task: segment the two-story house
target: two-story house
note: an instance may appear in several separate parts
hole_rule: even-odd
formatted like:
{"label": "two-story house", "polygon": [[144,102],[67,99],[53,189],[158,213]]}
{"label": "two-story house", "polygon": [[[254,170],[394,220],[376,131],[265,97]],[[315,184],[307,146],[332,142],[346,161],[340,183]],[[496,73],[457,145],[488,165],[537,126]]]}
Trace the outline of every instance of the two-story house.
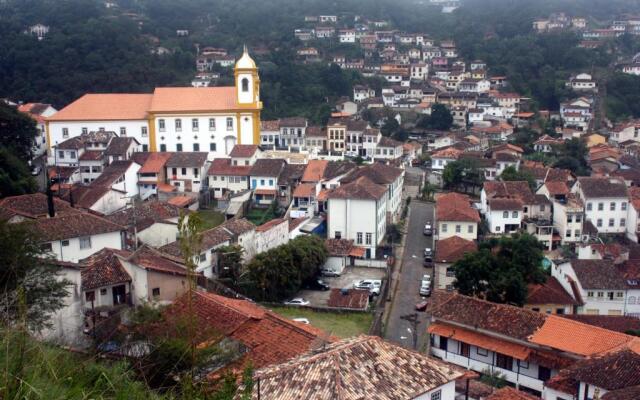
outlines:
{"label": "two-story house", "polygon": [[471,199],[466,195],[454,192],[449,193],[444,193],[436,196],[436,216],[438,244],[444,239],[456,236],[471,241],[476,240],[478,235],[478,225],[480,221],[479,211],[471,206]]}
{"label": "two-story house", "polygon": [[166,179],[166,163],[171,157],[171,153],[155,152],[151,153],[137,153],[146,155],[144,161],[138,160],[143,163],[141,167],[138,171],[138,180],[137,182],[141,199],[145,200],[152,196],[157,196],[159,186],[167,186]]}
{"label": "two-story house", "polygon": [[452,292],[455,279],[455,271],[453,268],[453,264],[464,257],[468,253],[472,253],[478,250],[475,241],[464,239],[461,237],[453,235],[446,238],[438,240],[435,249],[435,254],[433,258],[434,266],[434,286],[438,289],[443,289]]}
{"label": "two-story house", "polygon": [[209,165],[207,152],[173,152],[165,165],[168,183],[176,188],[180,192],[188,192],[199,193],[202,189],[206,189],[207,185],[207,174]]}
{"label": "two-story house", "polygon": [[234,194],[249,189],[249,174],[252,167],[249,165],[233,165],[231,158],[217,158],[212,161],[208,173],[209,187],[213,192],[215,198],[220,199],[225,198],[229,193]]}
{"label": "two-story house", "polygon": [[286,161],[282,159],[258,159],[251,168],[249,172],[250,189],[254,191],[254,201],[259,204],[263,204],[268,205],[277,199],[278,179],[286,164]]}
{"label": "two-story house", "polygon": [[572,192],[582,201],[585,206],[585,218],[590,221],[595,226],[599,233],[625,233],[627,229],[627,223],[629,200],[627,188],[623,181],[611,178],[597,177],[579,177],[576,184],[572,187]]}
{"label": "two-story house", "polygon": [[304,147],[306,137],[305,132],[308,125],[308,122],[306,118],[298,117],[293,117],[289,118],[284,118],[279,121],[280,137],[280,146],[285,147],[301,148]]}

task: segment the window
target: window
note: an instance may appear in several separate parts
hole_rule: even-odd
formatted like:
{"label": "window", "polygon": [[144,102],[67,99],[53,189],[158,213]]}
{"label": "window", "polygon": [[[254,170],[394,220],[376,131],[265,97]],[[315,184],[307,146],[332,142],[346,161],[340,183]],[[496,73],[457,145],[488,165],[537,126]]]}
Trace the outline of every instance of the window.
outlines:
{"label": "window", "polygon": [[566,237],[569,238],[571,237],[571,230],[567,230],[566,233]]}
{"label": "window", "polygon": [[622,211],[626,211],[627,209],[627,204],[626,202],[622,202],[621,205],[621,209]]}
{"label": "window", "polygon": [[106,288],[102,288],[101,290],[100,288],[100,294],[101,296],[105,296],[107,294],[107,290]]}
{"label": "window", "polygon": [[88,134],[88,128],[84,127],[82,127],[81,130],[82,134],[86,134],[84,135]]}
{"label": "window", "polygon": [[442,224],[442,232],[447,232],[448,226],[447,224]]}
{"label": "window", "polygon": [[215,131],[216,129],[216,122],[215,118],[210,118],[209,121],[209,130],[211,131]]}
{"label": "window", "polygon": [[80,249],[87,249],[91,248],[91,238],[90,236],[86,236],[84,237],[80,237]]}
{"label": "window", "polygon": [[141,128],[141,136],[143,137],[147,137],[148,135],[148,128],[144,126],[142,127]]}
{"label": "window", "polygon": [[62,240],[61,243],[62,246],[65,247],[69,246],[69,240]]}
{"label": "window", "polygon": [[69,137],[69,133],[68,128],[62,128],[62,134],[63,138],[67,138]]}
{"label": "window", "polygon": [[160,144],[160,150],[161,152],[165,152],[167,151],[166,146],[166,144]]}
{"label": "window", "polygon": [[501,227],[500,226],[496,226],[495,229],[496,232],[500,232],[501,231]]}
{"label": "window", "polygon": [[159,119],[158,122],[159,127],[159,131],[165,131],[165,120],[163,119]]}
{"label": "window", "polygon": [[468,230],[467,228],[468,233],[473,233],[474,231],[474,225],[468,225]]}
{"label": "window", "polygon": [[576,215],[575,217],[575,221],[576,223],[580,223],[581,221],[581,215]]}
{"label": "window", "polygon": [[587,293],[587,297],[592,297],[594,296],[594,292],[592,291],[588,291]]}
{"label": "window", "polygon": [[198,131],[199,129],[199,120],[197,118],[193,118],[192,121],[192,130],[194,131]]}
{"label": "window", "polygon": [[503,214],[503,218],[508,218],[509,216],[509,215],[508,211],[504,211]]}
{"label": "window", "polygon": [[614,219],[612,218],[610,218],[608,222],[608,226],[610,227],[614,227]]}
{"label": "window", "polygon": [[71,159],[75,159],[76,157],[76,152],[74,151],[70,151],[70,157]]}
{"label": "window", "polygon": [[367,245],[371,245],[372,243],[372,234],[370,233],[366,233],[366,243]]}
{"label": "window", "polygon": [[519,217],[518,216],[518,211],[513,211],[512,213],[512,217],[515,218]]}
{"label": "window", "polygon": [[579,238],[581,234],[581,231],[579,230],[575,230],[574,232],[574,236],[577,238]]}
{"label": "window", "polygon": [[477,354],[481,356],[488,356],[488,350],[480,347],[477,347],[476,350]]}
{"label": "window", "polygon": [[540,205],[540,211],[543,212],[545,211],[545,205]]}
{"label": "window", "polygon": [[63,159],[65,158],[64,155],[64,151],[58,151],[58,157],[59,159]]}
{"label": "window", "polygon": [[248,92],[249,90],[249,80],[246,78],[244,78],[241,80],[242,92]]}
{"label": "window", "polygon": [[461,225],[456,225],[456,233],[461,233]]}
{"label": "window", "polygon": [[513,362],[513,361],[512,357],[508,356],[498,353],[496,353],[496,366],[503,369],[508,370],[512,370]]}
{"label": "window", "polygon": [[620,298],[624,297],[624,292],[617,292],[616,295],[617,298]]}
{"label": "window", "polygon": [[362,244],[363,239],[363,235],[362,232],[358,232],[357,235],[356,244]]}
{"label": "window", "polygon": [[431,400],[441,400],[441,390],[437,390],[437,391],[432,393],[431,396]]}
{"label": "window", "polygon": [[187,168],[183,167],[182,169],[181,167],[181,174],[184,175],[182,176],[187,175]]}
{"label": "window", "polygon": [[621,218],[620,221],[620,227],[625,227],[626,225],[626,220],[625,218]]}
{"label": "window", "polygon": [[93,291],[87,291],[85,294],[85,298],[87,302],[93,302],[95,299],[95,292]]}
{"label": "window", "polygon": [[604,292],[600,292],[602,291],[598,292],[597,293],[597,297],[600,298],[604,297]]}
{"label": "window", "polygon": [[152,291],[152,295],[153,297],[157,297],[160,296],[160,288],[153,288]]}
{"label": "window", "polygon": [[226,123],[227,131],[232,131],[233,129],[233,118],[229,117],[227,118],[226,119]]}
{"label": "window", "polygon": [[198,152],[200,150],[199,145],[198,143],[194,143],[193,146],[193,150],[194,152]]}
{"label": "window", "polygon": [[598,211],[603,211],[604,207],[604,203],[598,203]]}
{"label": "window", "polygon": [[616,204],[615,202],[611,202],[610,205],[610,211],[615,211],[616,209]]}
{"label": "window", "polygon": [[175,122],[175,130],[177,131],[181,131],[182,128],[181,119],[176,119]]}
{"label": "window", "polygon": [[182,144],[178,143],[177,145],[176,143],[176,151],[178,152],[182,152],[183,150]]}
{"label": "window", "polygon": [[602,219],[597,219],[596,227],[597,225],[597,227],[601,227],[603,226],[603,222]]}
{"label": "window", "polygon": [[193,173],[196,178],[198,177],[199,173],[199,169],[197,168],[193,168]]}
{"label": "window", "polygon": [[588,202],[590,203],[587,203],[587,211],[591,211],[592,209],[592,203]]}
{"label": "window", "polygon": [[274,183],[273,179],[269,179],[269,185],[272,186],[273,186],[273,181]]}
{"label": "window", "polygon": [[341,231],[335,231],[334,236],[337,239],[341,239]]}
{"label": "window", "polygon": [[210,151],[216,151],[216,143],[210,143]]}
{"label": "window", "polygon": [[573,217],[572,215],[568,215],[567,218],[567,223],[572,223],[573,221]]}
{"label": "window", "polygon": [[120,135],[122,136],[126,136],[126,127],[120,127]]}
{"label": "window", "polygon": [[203,253],[198,256],[198,262],[202,262],[206,261],[207,257],[206,258],[206,253]]}
{"label": "window", "polygon": [[147,144],[143,144],[142,147],[142,151],[144,152],[148,152],[148,146]]}

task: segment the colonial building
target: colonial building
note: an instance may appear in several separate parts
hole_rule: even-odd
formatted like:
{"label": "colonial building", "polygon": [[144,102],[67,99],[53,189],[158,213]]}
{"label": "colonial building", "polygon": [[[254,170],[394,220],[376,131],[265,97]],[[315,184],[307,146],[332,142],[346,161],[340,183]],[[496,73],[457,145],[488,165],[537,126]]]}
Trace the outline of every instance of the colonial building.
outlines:
{"label": "colonial building", "polygon": [[113,131],[119,136],[132,136],[139,142],[143,151],[208,151],[209,159],[228,155],[235,144],[260,144],[260,112],[262,105],[260,100],[258,68],[246,49],[235,65],[235,86],[225,87],[170,87],[156,88],[152,94],[86,94],[47,119],[47,142],[49,149],[67,139],[91,131]]}

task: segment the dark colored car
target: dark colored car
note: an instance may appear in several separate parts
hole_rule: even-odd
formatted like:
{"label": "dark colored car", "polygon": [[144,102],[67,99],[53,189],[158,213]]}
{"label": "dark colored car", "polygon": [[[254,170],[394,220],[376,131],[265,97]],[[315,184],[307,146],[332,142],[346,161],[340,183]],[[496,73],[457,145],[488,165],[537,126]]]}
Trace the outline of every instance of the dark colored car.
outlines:
{"label": "dark colored car", "polygon": [[416,311],[426,311],[426,310],[428,303],[426,300],[424,301],[420,301],[422,302],[417,303],[415,307]]}
{"label": "dark colored car", "polygon": [[324,281],[317,279],[319,280],[315,280],[307,282],[304,286],[305,289],[312,290],[320,290],[325,291],[330,289],[329,285],[327,285]]}
{"label": "dark colored car", "polygon": [[430,257],[425,257],[423,262],[423,266],[426,267],[432,267],[434,266],[433,259]]}

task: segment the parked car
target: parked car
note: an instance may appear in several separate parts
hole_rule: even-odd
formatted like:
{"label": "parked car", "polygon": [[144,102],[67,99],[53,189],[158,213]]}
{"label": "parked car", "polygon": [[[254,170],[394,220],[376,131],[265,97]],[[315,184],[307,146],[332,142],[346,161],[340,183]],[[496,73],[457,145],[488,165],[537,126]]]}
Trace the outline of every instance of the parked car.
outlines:
{"label": "parked car", "polygon": [[309,301],[306,300],[302,298],[294,298],[292,299],[284,302],[285,305],[294,306],[306,306],[310,304]]}
{"label": "parked car", "polygon": [[359,281],[355,281],[352,288],[359,289],[369,290],[371,294],[376,295],[380,294],[381,280],[361,280]]}
{"label": "parked car", "polygon": [[431,281],[431,278],[429,274],[424,274],[422,278],[423,283],[424,282],[428,282],[430,286]]}
{"label": "parked car", "polygon": [[308,325],[310,324],[310,321],[306,318],[294,318],[291,320],[298,322]]}
{"label": "parked car", "polygon": [[319,279],[315,280],[309,281],[303,285],[304,290],[305,289],[314,290],[320,290],[325,291],[330,289],[330,286],[323,281]]}
{"label": "parked car", "polygon": [[423,296],[430,296],[431,292],[431,290],[430,285],[427,285],[421,284],[419,291],[419,294]]}
{"label": "parked car", "polygon": [[336,269],[332,268],[323,268],[322,270],[321,268],[321,273],[323,276],[330,277],[337,277],[341,275]]}
{"label": "parked car", "polygon": [[432,257],[425,257],[424,259],[423,266],[425,267],[429,267],[429,268],[434,266],[433,260]]}
{"label": "parked car", "polygon": [[424,256],[425,258],[430,257],[434,254],[432,254],[432,249],[430,248],[425,248],[424,252]]}
{"label": "parked car", "polygon": [[428,302],[425,300],[416,304],[415,307],[416,311],[426,311],[427,305],[428,307]]}
{"label": "parked car", "polygon": [[430,223],[426,223],[424,227],[423,234],[427,236],[431,236],[433,234],[433,230],[431,225]]}

